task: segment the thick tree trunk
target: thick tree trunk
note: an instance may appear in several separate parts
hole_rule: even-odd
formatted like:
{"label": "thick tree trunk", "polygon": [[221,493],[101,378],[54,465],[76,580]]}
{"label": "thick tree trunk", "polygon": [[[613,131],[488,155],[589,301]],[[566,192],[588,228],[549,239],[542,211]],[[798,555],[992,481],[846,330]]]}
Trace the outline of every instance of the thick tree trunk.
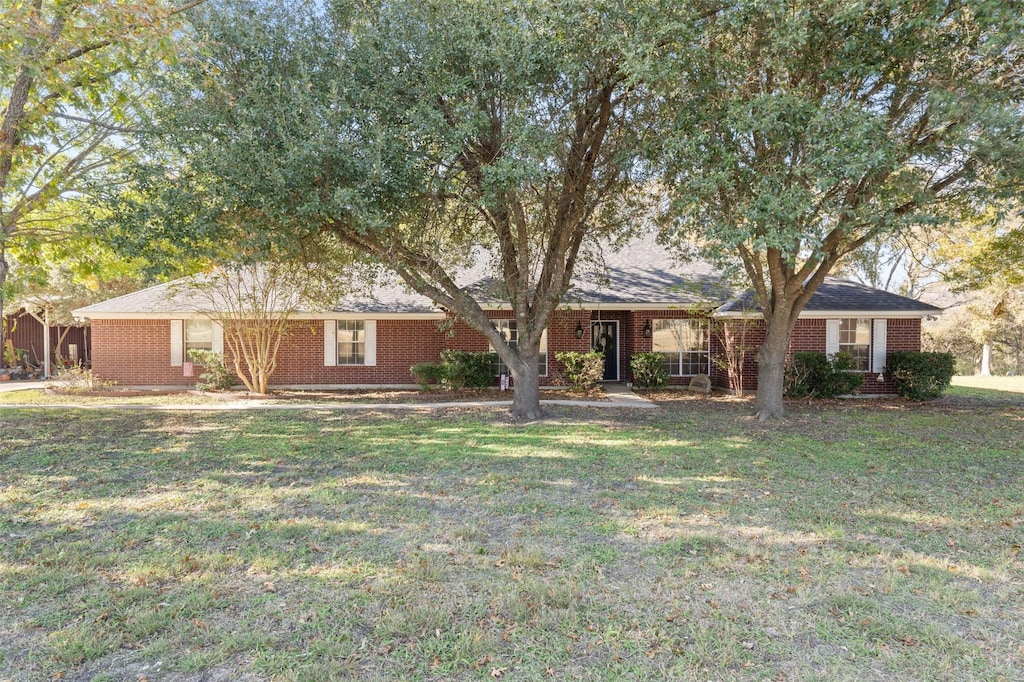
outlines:
{"label": "thick tree trunk", "polygon": [[0,248],[0,368],[4,367],[6,363],[4,358],[6,325],[4,323],[4,306],[5,300],[3,291],[7,276],[8,266],[5,257],[5,249]]}
{"label": "thick tree trunk", "polygon": [[512,414],[516,419],[531,420],[537,420],[542,418],[540,402],[540,386],[538,370],[539,344],[535,343],[533,348],[520,346],[517,353],[518,357],[512,362],[506,361],[514,382],[514,391],[512,409]]}
{"label": "thick tree trunk", "polygon": [[788,311],[777,311],[768,323],[766,337],[757,354],[758,366],[758,381],[755,405],[755,415],[762,421],[773,419],[780,419],[784,417],[784,406],[783,401],[786,357],[787,357],[792,329],[789,319]]}
{"label": "thick tree trunk", "polygon": [[991,357],[992,345],[990,341],[983,344],[982,351],[982,355],[981,368],[980,372],[981,376],[991,376]]}

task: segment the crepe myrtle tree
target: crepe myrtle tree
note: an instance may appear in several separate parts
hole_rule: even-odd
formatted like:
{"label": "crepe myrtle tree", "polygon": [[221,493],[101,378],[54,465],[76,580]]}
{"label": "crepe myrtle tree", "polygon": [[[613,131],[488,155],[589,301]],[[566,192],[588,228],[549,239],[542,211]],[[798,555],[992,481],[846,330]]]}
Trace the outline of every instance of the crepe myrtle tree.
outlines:
{"label": "crepe myrtle tree", "polygon": [[853,3],[842,0],[740,0],[710,4],[702,15],[691,6],[674,14],[666,7],[659,37],[649,42],[655,48],[634,64],[665,96],[666,128],[654,153],[672,190],[673,244],[693,240],[707,257],[741,262],[768,329],[758,353],[758,387],[755,410],[761,419],[782,417],[784,370],[792,329],[809,298],[841,259],[880,235],[899,233],[918,223],[947,221],[966,206],[999,201],[1020,188],[1023,131],[1022,98],[1024,15],[1017,4],[994,0],[875,0]]}
{"label": "crepe myrtle tree", "polygon": [[[155,124],[188,163],[176,174],[203,205],[227,212],[252,240],[280,245],[315,244],[327,236],[394,271],[408,286],[456,314],[486,337],[509,368],[515,383],[513,415],[528,419],[540,418],[538,362],[540,336],[565,293],[584,244],[621,231],[643,198],[635,188],[641,177],[633,155],[644,117],[642,89],[622,72],[619,44],[628,38],[628,17],[620,2],[542,3],[501,0],[367,2],[316,3],[224,2],[210,6],[196,26],[205,47],[168,78]],[[488,318],[478,299],[488,297],[512,308],[519,343],[510,346]],[[467,291],[457,272],[487,263],[481,278],[495,283],[490,291]]]}
{"label": "crepe myrtle tree", "polygon": [[224,346],[228,349],[235,374],[252,394],[267,394],[270,380],[277,368],[279,350],[291,331],[294,315],[303,310],[316,310],[321,293],[327,288],[344,289],[340,281],[323,280],[321,270],[296,267],[296,263],[265,260],[261,262],[237,262],[219,265],[210,271],[187,278],[174,285],[174,290],[188,297],[196,311],[218,324],[223,332]]}

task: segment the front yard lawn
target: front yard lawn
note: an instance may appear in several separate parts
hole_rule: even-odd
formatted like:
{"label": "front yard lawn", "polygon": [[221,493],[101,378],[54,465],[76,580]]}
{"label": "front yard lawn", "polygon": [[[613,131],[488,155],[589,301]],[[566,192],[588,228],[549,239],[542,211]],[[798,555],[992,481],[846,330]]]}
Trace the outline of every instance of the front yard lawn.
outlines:
{"label": "front yard lawn", "polygon": [[606,679],[1020,679],[1024,664],[1024,493],[1024,403],[973,396],[926,405],[862,401],[792,405],[790,422],[765,426],[749,418],[749,403],[722,399],[681,399],[655,411],[551,409],[544,423],[515,424],[501,408],[408,414],[366,414],[330,411],[215,413],[11,409],[0,411],[0,679],[27,680]]}

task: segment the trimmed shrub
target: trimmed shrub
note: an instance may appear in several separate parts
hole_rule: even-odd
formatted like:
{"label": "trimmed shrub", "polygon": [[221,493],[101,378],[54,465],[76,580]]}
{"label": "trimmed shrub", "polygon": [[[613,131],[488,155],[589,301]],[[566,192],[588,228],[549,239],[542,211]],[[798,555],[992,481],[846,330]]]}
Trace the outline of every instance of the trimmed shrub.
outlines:
{"label": "trimmed shrub", "polygon": [[596,352],[582,352],[564,351],[555,353],[555,358],[565,366],[565,377],[571,387],[578,390],[588,390],[593,388],[601,381],[604,371],[604,355]]}
{"label": "trimmed shrub", "polygon": [[432,386],[438,385],[442,382],[443,374],[443,366],[439,363],[424,362],[413,364],[410,368],[410,373],[417,384],[425,391],[430,390]]}
{"label": "trimmed shrub", "polygon": [[483,352],[472,352],[457,350],[447,350],[441,352],[442,384],[450,390],[456,390],[464,388],[480,388],[492,386],[494,382],[494,367],[498,357],[495,353]]}
{"label": "trimmed shrub", "polygon": [[66,368],[57,369],[54,377],[47,382],[47,386],[68,393],[85,393],[91,391],[99,391],[113,387],[116,382],[103,380],[96,378],[91,369],[87,369],[77,366]]}
{"label": "trimmed shrub", "polygon": [[667,384],[669,375],[665,355],[659,352],[642,352],[633,354],[630,364],[635,384],[641,388],[659,388]]}
{"label": "trimmed shrub", "polygon": [[830,356],[818,351],[794,353],[791,357],[786,373],[785,394],[789,397],[800,398],[804,397],[833,398],[843,395],[851,394],[864,383],[864,377],[862,373],[850,371],[854,366],[851,356],[843,351]]}
{"label": "trimmed shrub", "polygon": [[956,360],[952,353],[941,352],[894,351],[887,356],[885,375],[894,382],[897,392],[910,400],[927,401],[939,398],[949,386],[955,371]]}
{"label": "trimmed shrub", "polygon": [[202,372],[197,378],[195,389],[202,391],[222,391],[230,389],[235,384],[235,378],[232,372],[225,366],[223,354],[211,350],[199,349],[189,349],[188,356],[191,361],[202,368]]}

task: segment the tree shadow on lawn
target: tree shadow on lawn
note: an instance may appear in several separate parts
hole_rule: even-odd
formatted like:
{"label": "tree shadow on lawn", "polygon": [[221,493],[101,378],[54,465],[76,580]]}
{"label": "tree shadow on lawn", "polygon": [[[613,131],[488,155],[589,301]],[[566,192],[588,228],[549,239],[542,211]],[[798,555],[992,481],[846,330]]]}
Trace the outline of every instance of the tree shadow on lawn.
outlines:
{"label": "tree shadow on lawn", "polygon": [[[937,659],[955,650],[996,670],[1007,669],[1005,646],[984,651],[955,632],[964,615],[935,608],[914,589],[966,592],[984,586],[974,630],[999,636],[988,600],[1006,601],[1006,583],[999,575],[1021,509],[1006,501],[1021,471],[1018,460],[963,461],[964,451],[936,453],[926,444],[890,457],[906,437],[864,427],[864,418],[819,409],[798,418],[822,427],[790,433],[743,420],[733,408],[713,412],[698,406],[649,413],[554,410],[550,421],[523,425],[492,411],[419,415],[340,415],[333,413],[214,415],[139,413],[40,414],[5,431],[4,482],[3,561],[12,591],[29,599],[11,612],[37,671],[103,670],[111,656],[162,657],[181,670],[251,664],[263,674],[300,670],[313,660],[342,675],[478,675],[473,666],[527,665],[534,659],[582,674],[600,670],[656,676],[675,665],[756,675],[775,670],[805,671],[806,635],[842,623],[827,642],[816,636],[811,649],[835,667],[835,646],[861,647],[872,656],[871,636],[922,638],[919,621],[937,621],[942,631],[919,654]],[[940,534],[912,532],[918,518],[944,520]],[[886,626],[870,629],[847,620],[862,612]],[[917,663],[888,661],[894,674],[918,670]],[[636,628],[622,629],[611,616],[638,622]],[[926,432],[931,425],[908,424],[903,431]],[[878,616],[899,604],[907,615]]]}

